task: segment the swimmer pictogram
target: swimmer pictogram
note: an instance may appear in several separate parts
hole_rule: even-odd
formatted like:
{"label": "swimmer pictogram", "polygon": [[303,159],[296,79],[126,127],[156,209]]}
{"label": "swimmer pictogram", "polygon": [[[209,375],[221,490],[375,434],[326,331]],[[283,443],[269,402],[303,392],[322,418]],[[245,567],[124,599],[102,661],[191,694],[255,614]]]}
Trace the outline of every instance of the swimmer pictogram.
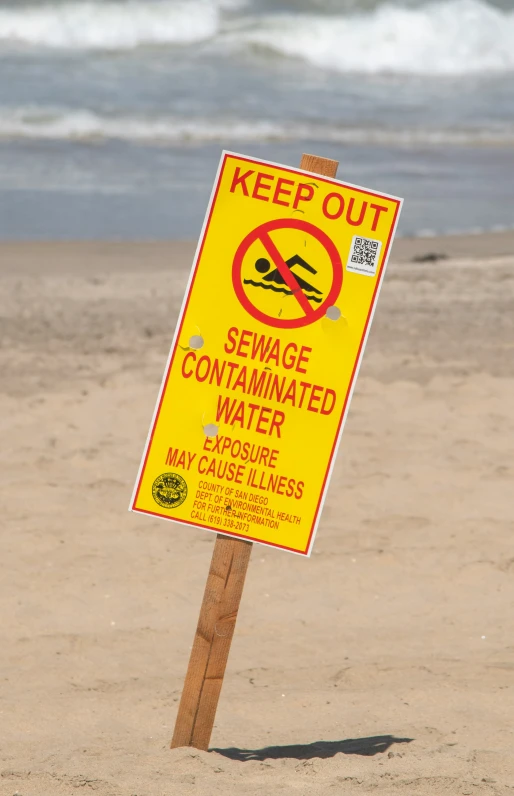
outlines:
{"label": "swimmer pictogram", "polygon": [[[271,264],[267,258],[258,258],[255,263],[255,268],[257,272],[266,275],[262,277],[263,281],[255,281],[251,279],[244,279],[243,282],[252,286],[270,290],[287,295],[293,295],[293,291],[286,286],[286,281],[278,267],[270,272]],[[322,292],[298,275],[298,273],[294,273],[296,281],[308,300],[313,302],[322,303]],[[318,272],[299,255],[297,254],[284,261],[290,272],[294,266],[300,266],[314,275]]]}
{"label": "swimmer pictogram", "polygon": [[[308,325],[323,317],[328,307],[334,305],[342,287],[343,271],[340,256],[335,245],[328,235],[311,223],[298,219],[278,219],[261,225],[246,236],[238,248],[234,258],[232,276],[234,289],[242,305],[252,316],[268,325],[281,328],[296,328]],[[315,277],[319,269],[297,253],[281,252],[270,234],[283,230],[295,230],[299,232],[298,245],[310,236],[323,247],[330,263],[330,287],[324,291],[317,286],[315,278],[308,281],[304,276],[305,271]],[[282,308],[277,308],[275,315],[259,308],[256,296],[260,290],[272,291],[287,298],[294,297],[296,309],[292,317],[281,317]],[[243,262],[251,246],[257,242],[263,245],[267,256],[260,256],[253,261],[253,270],[250,275],[247,269],[243,277]]]}

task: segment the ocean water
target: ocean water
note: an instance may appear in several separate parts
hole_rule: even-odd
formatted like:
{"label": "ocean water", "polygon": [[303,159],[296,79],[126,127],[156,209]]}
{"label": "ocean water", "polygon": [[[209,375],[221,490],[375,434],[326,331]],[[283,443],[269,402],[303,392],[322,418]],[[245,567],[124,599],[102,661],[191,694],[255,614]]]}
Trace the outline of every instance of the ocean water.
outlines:
{"label": "ocean water", "polygon": [[45,1],[0,0],[0,239],[106,239],[191,238],[198,234],[222,148],[297,166],[304,151],[339,159],[339,178],[406,197],[399,233],[406,235],[514,228],[514,0],[251,0],[61,0]]}

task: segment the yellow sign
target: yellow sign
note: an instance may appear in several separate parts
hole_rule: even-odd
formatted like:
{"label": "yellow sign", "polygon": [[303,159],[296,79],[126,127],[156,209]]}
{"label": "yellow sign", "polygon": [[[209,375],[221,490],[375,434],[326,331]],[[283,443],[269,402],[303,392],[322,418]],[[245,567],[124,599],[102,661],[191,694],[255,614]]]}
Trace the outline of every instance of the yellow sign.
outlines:
{"label": "yellow sign", "polygon": [[223,153],[131,504],[132,510],[309,555],[395,230],[402,200],[310,173],[229,153]]}

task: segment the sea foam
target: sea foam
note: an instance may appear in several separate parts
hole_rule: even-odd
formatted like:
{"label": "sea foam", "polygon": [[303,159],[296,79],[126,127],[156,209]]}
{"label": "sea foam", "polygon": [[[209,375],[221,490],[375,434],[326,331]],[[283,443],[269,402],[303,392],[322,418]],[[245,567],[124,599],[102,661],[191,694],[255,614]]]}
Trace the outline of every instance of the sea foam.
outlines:
{"label": "sea foam", "polygon": [[115,140],[149,145],[201,143],[235,141],[325,141],[342,144],[376,145],[405,147],[450,145],[455,146],[514,146],[514,127],[509,125],[480,128],[388,128],[384,126],[346,126],[338,123],[295,121],[290,123],[269,119],[198,117],[194,118],[166,115],[104,115],[88,109],[61,108],[46,106],[0,107],[0,141],[20,139],[89,142]]}
{"label": "sea foam", "polygon": [[251,48],[274,53],[278,56],[303,60],[315,67],[345,73],[398,73],[420,75],[460,75],[514,70],[514,10],[505,11],[484,0],[440,0],[410,7],[387,2],[366,13],[355,11],[330,15],[311,12],[259,14],[248,0],[113,0],[77,0],[0,8],[0,47],[16,45],[55,49],[100,50],[128,50],[143,46],[195,45],[202,41],[214,43],[214,52],[244,52]]}
{"label": "sea foam", "polygon": [[194,43],[215,36],[219,26],[219,12],[224,3],[213,0],[128,0],[123,3],[107,0],[103,2],[68,2],[6,8],[0,9],[0,42],[27,45],[46,48],[127,50],[143,45],[183,44]]}
{"label": "sea foam", "polygon": [[432,74],[437,75],[454,75],[492,71],[514,70],[514,11],[504,11],[481,0],[446,0],[410,8],[390,4],[380,5],[371,13],[333,16],[281,14],[255,20],[255,24],[233,38],[232,45],[240,47],[242,41],[272,50],[278,54],[304,60],[317,67],[343,72]]}

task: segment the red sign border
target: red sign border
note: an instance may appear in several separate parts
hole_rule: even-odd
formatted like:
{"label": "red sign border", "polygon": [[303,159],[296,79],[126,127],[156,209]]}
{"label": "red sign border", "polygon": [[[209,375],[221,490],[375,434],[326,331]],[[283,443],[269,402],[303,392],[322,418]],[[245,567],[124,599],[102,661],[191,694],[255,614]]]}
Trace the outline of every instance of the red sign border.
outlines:
{"label": "red sign border", "polygon": [[[317,526],[319,512],[333,464],[333,459],[340,441],[341,428],[345,419],[348,402],[353,391],[355,376],[359,367],[363,348],[368,334],[370,321],[374,312],[377,295],[380,288],[393,234],[395,230],[402,200],[396,197],[364,190],[359,186],[345,183],[310,172],[256,159],[230,152],[223,151],[217,179],[213,189],[207,215],[198,245],[186,294],[179,317],[165,375],[161,387],[150,433],[149,433],[144,454],[144,460],[140,468],[129,510],[134,512],[157,517],[176,523],[200,528],[231,537],[259,543],[305,556],[309,555],[313,533]],[[388,199],[397,205],[384,249],[372,299],[366,320],[334,440],[306,546],[304,550],[251,537],[225,530],[216,529],[206,525],[171,517],[161,513],[135,508],[138,498],[156,428],[183,326],[184,321],[200,263],[206,238],[227,162],[231,158],[254,165],[274,166],[289,174],[312,176],[319,182],[359,191],[369,196]]]}
{"label": "red sign border", "polygon": [[[290,329],[304,327],[322,318],[326,312],[326,308],[332,306],[339,296],[342,287],[343,277],[343,268],[340,255],[335,245],[331,239],[325,232],[309,222],[299,219],[286,218],[273,220],[262,224],[253,230],[243,239],[236,252],[233,263],[232,274],[232,281],[235,292],[242,306],[255,319],[269,326]],[[252,304],[242,286],[242,266],[244,257],[251,245],[265,233],[280,229],[297,229],[313,236],[324,246],[330,258],[333,271],[333,283],[328,295],[322,304],[307,315],[291,319],[282,319],[267,315]]]}

